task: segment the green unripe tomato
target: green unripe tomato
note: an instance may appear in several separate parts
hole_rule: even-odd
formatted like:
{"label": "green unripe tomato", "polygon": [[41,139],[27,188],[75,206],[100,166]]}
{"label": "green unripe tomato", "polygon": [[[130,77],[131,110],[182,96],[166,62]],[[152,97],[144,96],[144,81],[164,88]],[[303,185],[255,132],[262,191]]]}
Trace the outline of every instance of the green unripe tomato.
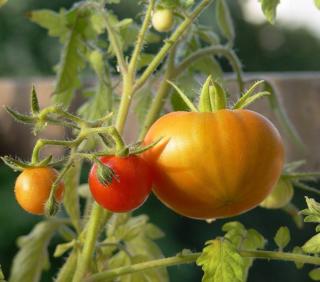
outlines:
{"label": "green unripe tomato", "polygon": [[152,17],[152,24],[155,30],[156,30],[159,32],[166,32],[170,31],[173,25],[174,19],[172,10],[168,9],[160,9],[155,11]]}
{"label": "green unripe tomato", "polygon": [[285,206],[290,202],[292,198],[294,193],[292,184],[289,180],[285,179],[281,176],[278,182],[275,186],[270,194],[266,197],[264,201],[260,203],[260,206],[264,208],[272,209],[276,209],[281,208]]}

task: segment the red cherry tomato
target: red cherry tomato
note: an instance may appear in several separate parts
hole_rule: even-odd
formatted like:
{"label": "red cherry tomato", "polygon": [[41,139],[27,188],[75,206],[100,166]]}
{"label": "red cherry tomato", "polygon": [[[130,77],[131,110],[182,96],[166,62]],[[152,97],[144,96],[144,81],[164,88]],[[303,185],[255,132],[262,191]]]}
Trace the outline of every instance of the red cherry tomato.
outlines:
{"label": "red cherry tomato", "polygon": [[113,212],[126,212],[131,211],[139,207],[147,198],[151,191],[152,185],[152,178],[151,173],[147,164],[144,160],[137,156],[117,157],[119,156],[105,156],[100,159],[102,163],[110,167],[113,171],[115,175],[110,184],[102,184],[99,180],[97,173],[98,165],[94,164],[91,169],[89,176],[89,186],[94,199],[103,207]]}

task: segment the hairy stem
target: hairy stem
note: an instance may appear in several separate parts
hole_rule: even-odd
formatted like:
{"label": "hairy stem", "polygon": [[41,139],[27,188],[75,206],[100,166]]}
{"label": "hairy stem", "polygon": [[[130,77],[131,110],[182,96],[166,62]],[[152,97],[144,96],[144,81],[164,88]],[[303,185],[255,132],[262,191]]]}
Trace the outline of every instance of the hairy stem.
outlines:
{"label": "hairy stem", "polygon": [[105,16],[105,18],[106,26],[109,38],[109,40],[115,53],[120,70],[121,74],[124,75],[127,73],[127,64],[125,60],[123,52],[120,46],[120,41],[119,43],[118,39],[116,35],[116,32],[113,27],[108,16]]}
{"label": "hairy stem", "polygon": [[135,76],[137,63],[142,49],[143,47],[144,39],[150,23],[151,19],[151,17],[155,2],[155,0],[150,0],[149,3],[143,23],[138,35],[136,44],[129,64],[128,71],[133,77],[134,78]]}
{"label": "hairy stem", "polygon": [[93,255],[97,237],[99,233],[99,230],[101,226],[100,221],[103,216],[104,211],[98,204],[94,203],[88,223],[88,228],[87,229],[83,247],[82,251],[78,260],[75,275],[72,281],[75,282],[81,282],[85,276],[89,269],[90,263],[93,258]]}
{"label": "hairy stem", "polygon": [[[196,261],[201,254],[200,252],[194,253],[183,254],[172,257],[154,260],[146,262],[134,264],[129,266],[125,266],[113,269],[93,275],[85,280],[85,282],[90,282],[107,281],[119,276],[146,270],[148,269],[160,267],[166,267],[183,264],[192,263]],[[282,252],[264,251],[256,251],[242,250],[238,253],[243,257],[260,259],[273,260],[289,261],[293,262],[307,264],[320,265],[320,258],[313,256]]]}
{"label": "hairy stem", "polygon": [[166,42],[143,73],[142,73],[141,77],[137,80],[134,86],[134,92],[140,88],[145,82],[153,73],[166,56],[168,52],[176,43],[187,29],[192,23],[200,14],[213,0],[202,0],[198,6],[194,10],[179,26]]}

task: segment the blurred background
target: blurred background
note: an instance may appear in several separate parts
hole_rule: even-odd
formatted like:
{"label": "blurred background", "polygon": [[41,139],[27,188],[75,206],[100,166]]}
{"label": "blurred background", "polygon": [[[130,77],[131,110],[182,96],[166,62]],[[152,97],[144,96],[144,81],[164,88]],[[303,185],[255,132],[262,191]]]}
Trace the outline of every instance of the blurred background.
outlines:
{"label": "blurred background", "polygon": [[[320,129],[319,105],[320,101],[320,55],[320,11],[315,8],[312,0],[282,0],[278,10],[279,17],[273,26],[265,22],[260,10],[258,0],[249,0],[245,1],[229,1],[236,30],[235,50],[243,63],[245,72],[256,73],[261,77],[267,76],[277,82],[283,102],[289,116],[297,126],[300,134],[310,148],[316,148]],[[58,62],[60,46],[57,40],[48,36],[45,30],[28,21],[27,11],[48,8],[56,10],[69,7],[76,1],[68,0],[57,0],[53,1],[31,0],[27,1],[9,0],[8,4],[0,10],[0,104],[14,104],[21,99],[26,101],[31,83],[39,84],[45,88],[52,82],[50,77],[54,75],[53,66]],[[147,213],[150,217],[151,221],[163,229],[167,236],[159,242],[165,255],[170,257],[184,248],[194,251],[202,249],[204,242],[221,234],[220,230],[225,220],[220,220],[211,224],[178,216],[166,208],[152,196],[136,213]],[[0,169],[0,262],[7,278],[13,257],[17,251],[16,242],[17,237],[28,233],[39,218],[23,212],[15,202],[13,190],[16,173],[1,164]],[[230,220],[239,220],[248,227],[256,228],[269,239],[268,245],[269,249],[277,249],[271,238],[279,227],[285,225],[289,226],[293,239],[288,248],[303,244],[314,232],[314,225],[308,224],[302,229],[298,229],[288,215],[281,211],[257,209]],[[293,263],[256,261],[250,272],[249,281],[275,281],[289,281],[293,282],[310,281],[307,274],[312,267],[306,265],[303,270],[297,270]],[[15,124],[0,110],[0,155],[9,154],[27,159],[32,141],[20,138],[29,134],[29,128]],[[193,265],[170,267],[171,280],[175,282],[195,282],[201,280],[201,270]],[[121,4],[114,7],[120,18],[135,16],[138,12],[137,1],[123,0]],[[63,259],[51,259],[52,269],[44,274],[41,281],[50,281],[59,266],[63,263]],[[212,6],[201,17],[202,23],[216,28]],[[308,156],[312,164],[308,168],[320,170],[320,154],[316,154],[312,149]],[[303,193],[297,190],[294,202],[300,209],[305,207]],[[292,147],[291,154],[293,159],[300,155]],[[82,181],[85,182],[88,168],[84,167]],[[48,103],[48,97],[39,97],[42,104]],[[27,109],[25,105],[20,104],[20,109]],[[262,104],[262,111],[269,111]],[[54,247],[49,247],[51,254]],[[55,131],[53,135],[60,133]]]}

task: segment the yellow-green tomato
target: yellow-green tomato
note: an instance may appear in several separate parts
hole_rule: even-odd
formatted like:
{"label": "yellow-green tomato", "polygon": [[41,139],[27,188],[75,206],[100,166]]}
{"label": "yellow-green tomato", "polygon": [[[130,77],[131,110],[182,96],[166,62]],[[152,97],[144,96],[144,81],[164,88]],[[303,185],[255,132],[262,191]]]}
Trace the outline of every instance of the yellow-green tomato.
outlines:
{"label": "yellow-green tomato", "polygon": [[264,201],[260,203],[260,206],[264,208],[272,209],[276,209],[281,208],[285,206],[290,202],[292,198],[294,193],[292,183],[288,180],[281,177],[277,183],[274,187],[271,193],[266,197]]}
{"label": "yellow-green tomato", "polygon": [[173,25],[174,19],[172,10],[168,9],[160,9],[155,11],[152,17],[152,24],[155,30],[156,30],[159,32],[166,32],[170,31]]}

